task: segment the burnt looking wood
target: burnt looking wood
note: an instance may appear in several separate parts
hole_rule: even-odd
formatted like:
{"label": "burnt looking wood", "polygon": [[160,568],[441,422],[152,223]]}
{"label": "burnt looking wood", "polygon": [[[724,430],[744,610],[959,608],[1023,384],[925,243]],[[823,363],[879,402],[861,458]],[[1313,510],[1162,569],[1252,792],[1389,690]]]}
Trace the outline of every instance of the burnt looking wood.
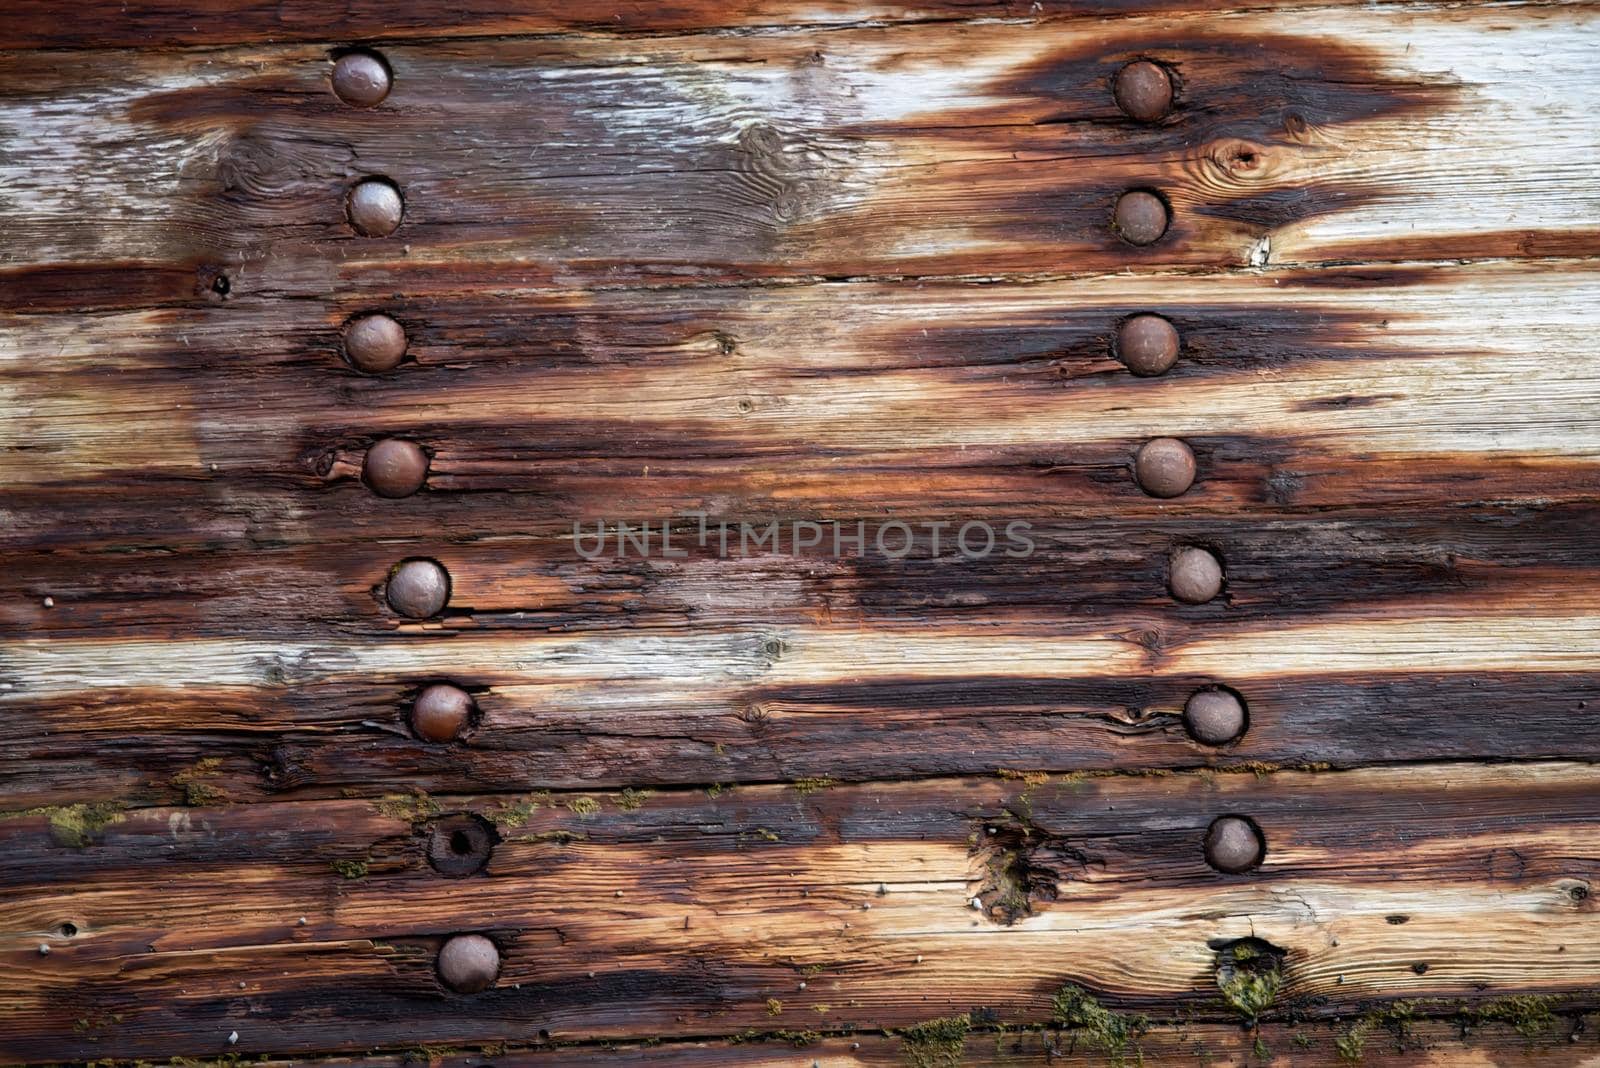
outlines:
{"label": "burnt looking wood", "polygon": [[[1600,695],[1600,355],[1595,340],[1600,23],[1590,3],[939,2],[413,3],[8,2],[0,15],[0,789],[0,1060],[383,1065],[1149,1063],[1581,1064],[1597,1060]],[[698,515],[712,523],[913,527],[909,552],[700,544]],[[1171,371],[1134,377],[1114,353],[1120,325],[1140,312],[1165,316],[1183,340]],[[1195,452],[1196,485],[1170,500],[1140,491],[1131,458],[1149,438],[1180,437]],[[501,960],[492,989],[463,995],[440,982],[439,948],[468,932],[492,939]],[[1221,686],[1243,699],[1248,729],[1227,746],[1199,745],[1182,725],[1189,696]],[[1261,865],[1234,875],[1209,867],[1201,843],[1219,815],[1248,817],[1267,844]],[[432,559],[449,573],[448,605],[420,620],[393,611],[392,567]],[[1140,121],[1117,107],[1112,79],[1134,60],[1157,63],[1176,90],[1169,113]],[[364,374],[345,358],[349,322],[384,313],[408,338],[398,366]],[[1220,597],[1186,606],[1168,593],[1168,555],[1185,545],[1213,552],[1227,574]],[[419,691],[444,681],[472,698],[457,741],[422,741],[408,719]],[[381,103],[352,107],[332,91],[334,61],[357,50],[380,56],[394,79]],[[353,185],[392,182],[404,214],[391,236],[358,235],[346,207]],[[1111,223],[1124,191],[1153,190],[1171,218],[1159,241],[1135,247]],[[962,523],[1028,524],[1031,553],[964,556],[950,542]],[[580,553],[574,523],[652,525],[653,551]],[[383,439],[415,443],[385,478],[362,470]]]}

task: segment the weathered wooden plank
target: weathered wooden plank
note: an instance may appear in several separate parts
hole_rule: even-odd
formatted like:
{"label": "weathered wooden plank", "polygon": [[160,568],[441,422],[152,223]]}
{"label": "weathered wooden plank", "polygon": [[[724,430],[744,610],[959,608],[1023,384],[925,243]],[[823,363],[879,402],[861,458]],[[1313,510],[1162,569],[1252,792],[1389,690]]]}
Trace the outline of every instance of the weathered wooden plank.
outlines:
{"label": "weathered wooden plank", "polygon": [[[1549,764],[1523,768],[1452,765],[1340,773],[1214,774],[1019,782],[964,780],[799,790],[767,787],[622,798],[533,798],[521,806],[454,797],[442,808],[499,814],[504,835],[481,876],[448,880],[428,870],[410,820],[441,811],[425,798],[382,807],[356,801],[129,812],[101,827],[78,811],[7,820],[2,973],[9,991],[0,1033],[15,1056],[89,1056],[109,1043],[131,1057],[195,1048],[188,1036],[251,1031],[250,1049],[302,1050],[516,1038],[537,1030],[557,1039],[766,1031],[796,1015],[818,1029],[901,1027],[985,1005],[1006,1021],[1041,1021],[1062,984],[1080,984],[1120,1010],[1180,1006],[1207,1020],[1232,1016],[1218,978],[1218,954],[1240,938],[1277,963],[1265,1017],[1346,1015],[1373,995],[1450,997],[1582,991],[1600,974],[1590,902],[1600,815],[1593,767]],[[444,934],[487,929],[505,946],[499,988],[474,999],[439,993],[431,953]],[[1265,866],[1241,877],[1207,869],[1198,843],[1210,819],[1227,811],[1255,818],[1268,842]]]}
{"label": "weathered wooden plank", "polygon": [[[1351,8],[1119,18],[1109,39],[1103,20],[946,22],[812,34],[442,41],[385,47],[398,76],[393,94],[376,110],[346,108],[327,91],[328,46],[267,46],[220,52],[9,53],[0,58],[0,123],[15,131],[6,209],[13,307],[50,307],[49,294],[67,284],[75,307],[146,304],[163,285],[187,295],[186,271],[224,269],[248,292],[322,297],[336,271],[420,261],[443,265],[492,264],[497,275],[543,285],[686,284],[767,278],[1077,272],[1132,267],[1595,254],[1598,244],[1586,187],[1594,182],[1595,33],[1585,5],[1544,7]],[[1114,108],[1106,81],[1124,61],[1147,54],[1170,64],[1182,78],[1182,107],[1163,125],[1133,125]],[[342,205],[346,186],[366,174],[388,175],[406,194],[407,220],[392,240],[353,239]],[[1173,205],[1173,228],[1154,247],[1131,249],[1108,228],[1113,199],[1129,187],[1156,187]],[[94,177],[63,185],[58,176],[93,163]]]}
{"label": "weathered wooden plank", "polygon": [[[855,1068],[862,1066],[953,1068],[957,1065],[1047,1064],[1061,1068],[1104,1068],[1109,1064],[1241,1065],[1267,1063],[1344,1068],[1355,1062],[1370,1068],[1459,1068],[1464,1065],[1500,1068],[1534,1068],[1555,1064],[1592,1066],[1597,1058],[1594,1015],[1528,1001],[1497,1002],[1461,1003],[1459,1014],[1431,1019],[1427,1004],[1380,1005],[1346,1022],[1301,1021],[1295,1024],[1265,1024],[1253,1029],[1202,1022],[1170,1024],[1125,1015],[1093,1016],[1097,1025],[1019,1030],[986,1018],[982,1005],[963,1015],[968,1029],[961,1035],[962,1017],[928,1020],[899,1036],[863,1032],[833,1037],[815,1031],[779,1029],[739,1040],[523,1047],[497,1043],[479,1050],[415,1048],[398,1054],[295,1061],[318,1068],[557,1068],[569,1065],[636,1065],[717,1068],[732,1066]],[[286,1061],[262,1061],[263,1068],[284,1068]]]}
{"label": "weathered wooden plank", "polygon": [[[450,27],[409,5],[78,8],[74,25],[21,0],[0,24],[0,51],[0,481],[0,808],[0,1060],[354,1051],[448,1044],[580,1042],[577,1051],[525,1048],[496,1063],[590,1061],[605,1041],[674,1041],[624,1058],[695,1064],[1177,1060],[1266,1058],[1257,1036],[1294,1064],[1594,1061],[1585,1024],[1599,988],[1590,892],[1599,855],[1593,523],[1600,490],[1593,344],[1596,14],[1594,5],[1278,5],[1260,12],[1208,0],[1100,5],[684,3],[453,11]],[[561,536],[572,517],[658,520],[691,509],[736,519],[1028,518],[1051,527],[1035,557],[968,564],[871,557],[584,561]],[[999,1039],[999,1026],[1044,1025],[1064,984],[1177,1025],[1113,1049],[1092,1025]],[[457,595],[440,622],[401,625],[378,603],[382,573],[406,554],[447,562]],[[464,746],[421,746],[404,734],[408,695],[441,676],[472,686],[483,715]],[[1107,354],[1115,323],[1141,309],[1170,315],[1189,345],[1171,376],[1135,382]],[[1201,453],[1202,485],[1179,502],[1152,502],[1127,477],[1131,448],[1154,434],[1182,434]],[[338,360],[338,325],[376,307],[407,323],[414,359],[389,377],[358,377]],[[492,933],[507,959],[501,988],[474,1000],[441,992],[431,954],[455,930]],[[426,493],[379,502],[356,479],[363,451],[380,434],[418,437],[434,454]],[[344,108],[326,92],[329,48],[383,38],[397,91],[374,111]],[[1159,125],[1130,124],[1110,104],[1108,75],[1139,54],[1171,64],[1181,106]],[[479,813],[499,840],[483,873],[452,881],[427,866],[422,840],[445,812]],[[1251,731],[1222,751],[1195,746],[1176,722],[1183,698],[1211,682],[1245,693]],[[1110,199],[1129,185],[1156,185],[1175,208],[1174,231],[1149,250],[1121,246],[1105,227]],[[391,242],[352,239],[340,197],[370,172],[404,186],[408,220]],[[1176,607],[1161,588],[1169,548],[1198,542],[1225,556],[1228,595],[1209,606]],[[1224,877],[1202,863],[1199,836],[1224,811],[1256,818],[1270,845],[1261,871]],[[1218,967],[1243,943],[1276,995],[1249,1008]],[[964,1014],[981,1033],[951,1041],[850,1036]],[[1452,1032],[1488,1018],[1518,1026],[1468,1040]],[[1408,1038],[1399,997],[1433,1019]]]}
{"label": "weathered wooden plank", "polygon": [[[576,518],[656,522],[680,511],[709,511],[740,519],[982,515],[1081,520],[1113,511],[1136,525],[1176,513],[1230,516],[1270,509],[1484,500],[1593,501],[1600,493],[1599,447],[1589,415],[1600,396],[1586,314],[1595,275],[1573,265],[1381,273],[1211,278],[1204,305],[1179,295],[1176,278],[1101,279],[1033,286],[849,286],[653,295],[647,311],[631,292],[529,298],[534,308],[508,323],[501,305],[447,291],[396,312],[417,335],[416,362],[387,377],[359,376],[337,356],[337,324],[362,303],[303,321],[292,301],[227,306],[172,320],[139,315],[30,317],[0,345],[0,388],[17,416],[0,429],[10,480],[3,537],[10,547],[254,545],[441,536],[455,540],[556,529]],[[1162,379],[1134,379],[1109,355],[1109,338],[1124,315],[1149,308],[1171,315],[1187,339],[1181,364]],[[427,492],[400,502],[375,500],[358,479],[365,447],[381,434],[411,436],[433,452]],[[1170,433],[1190,439],[1202,461],[1199,484],[1177,503],[1149,499],[1131,482],[1129,458],[1142,440]]]}
{"label": "weathered wooden plank", "polygon": [[[1039,537],[1030,559],[930,560],[926,537],[915,559],[789,557],[583,562],[554,540],[450,548],[456,604],[438,624],[401,624],[373,592],[400,546],[349,547],[329,559],[294,550],[162,560],[105,555],[17,556],[4,595],[7,625],[34,636],[0,645],[0,794],[13,809],[67,798],[166,802],[187,792],[184,774],[205,762],[235,800],[405,789],[584,787],[993,772],[997,768],[1072,770],[1260,762],[1357,764],[1442,758],[1593,758],[1594,657],[1582,637],[1595,629],[1593,508],[1477,509],[1460,514],[1232,521],[1215,541],[1189,520],[1140,529],[1120,520]],[[411,741],[404,717],[419,686],[444,677],[475,691],[482,719],[464,747],[436,747]],[[1189,741],[1176,717],[1193,690],[1220,682],[1245,695],[1252,727],[1241,743],[1217,752]],[[1210,605],[1178,606],[1164,588],[1171,545],[1212,543],[1228,565],[1227,595]]]}
{"label": "weathered wooden plank", "polygon": [[[421,5],[337,4],[147,0],[136,6],[93,0],[80,6],[81,23],[64,22],[46,0],[11,0],[6,24],[0,28],[0,49],[65,48],[139,48],[289,41],[379,41],[417,37],[440,39],[521,34],[642,34],[702,30],[779,30],[825,31],[862,25],[1003,19],[1047,29],[1051,18],[1065,14],[1112,18],[1145,12],[1253,10],[1235,0],[1032,0],[1024,6],[1009,0],[871,0],[822,0],[801,6],[778,0],[688,0],[644,4],[628,0],[608,0],[576,6],[555,0],[530,0],[514,5],[478,2],[458,5],[446,12]],[[1285,0],[1274,9],[1332,6],[1342,0]],[[1433,8],[1436,2],[1410,2],[1403,6]],[[1501,9],[1534,4],[1496,4]]]}
{"label": "weathered wooden plank", "polygon": [[[6,644],[3,704],[26,712],[4,720],[6,793],[29,804],[71,784],[71,797],[170,796],[170,777],[201,760],[224,760],[242,798],[289,788],[385,789],[393,781],[625,785],[641,775],[686,782],[1041,768],[1185,765],[1210,753],[1185,741],[1172,716],[1194,688],[1219,681],[1244,692],[1253,712],[1249,739],[1217,759],[1348,763],[1442,755],[1519,757],[1585,754],[1585,734],[1569,735],[1573,716],[1586,717],[1594,659],[1576,638],[1595,628],[1588,510],[1440,527],[1418,522],[1333,529],[1315,521],[1236,529],[1223,550],[1230,572],[1228,598],[1208,606],[1178,607],[1163,588],[1167,547],[1188,540],[1154,531],[1119,539],[1119,527],[1018,562],[634,561],[602,568],[534,565],[523,550],[496,546],[448,556],[459,601],[441,624],[399,624],[371,593],[391,559],[378,548],[298,579],[256,558],[200,581],[193,560],[158,571],[141,563],[119,580],[103,567],[85,572],[57,605],[32,609],[47,625],[39,638]],[[403,738],[405,704],[421,684],[443,676],[475,690],[485,718],[467,750],[440,751]],[[123,612],[99,606],[138,593]],[[1566,555],[1566,570],[1538,565]]]}

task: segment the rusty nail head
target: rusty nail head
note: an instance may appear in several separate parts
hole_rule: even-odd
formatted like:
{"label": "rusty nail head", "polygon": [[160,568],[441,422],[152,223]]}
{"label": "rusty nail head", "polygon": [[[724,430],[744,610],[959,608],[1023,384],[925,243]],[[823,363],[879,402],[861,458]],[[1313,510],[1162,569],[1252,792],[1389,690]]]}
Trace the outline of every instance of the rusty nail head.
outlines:
{"label": "rusty nail head", "polygon": [[1172,103],[1173,91],[1171,77],[1163,67],[1148,60],[1138,60],[1127,64],[1118,71],[1113,81],[1113,96],[1119,108],[1131,118],[1144,122],[1153,122],[1167,115]]}
{"label": "rusty nail head", "polygon": [[382,439],[368,448],[363,465],[363,479],[373,492],[384,498],[403,498],[416,493],[425,483],[429,466],[429,457],[421,447],[412,442],[399,439]]}
{"label": "rusty nail head", "polygon": [[1172,323],[1160,316],[1146,313],[1133,316],[1122,323],[1117,336],[1116,353],[1133,374],[1141,376],[1154,376],[1163,374],[1173,366],[1178,356],[1180,345],[1179,335]]}
{"label": "rusty nail head", "polygon": [[336,95],[347,104],[359,107],[371,107],[381,102],[389,93],[392,82],[392,75],[386,63],[379,55],[369,52],[352,52],[341,56],[335,62],[332,74],[332,86]]}
{"label": "rusty nail head", "polygon": [[1233,874],[1245,872],[1261,864],[1265,855],[1265,842],[1262,833],[1253,821],[1245,817],[1228,815],[1215,819],[1207,830],[1204,841],[1204,852],[1207,863],[1218,871]]}
{"label": "rusty nail head", "polygon": [[451,742],[458,738],[469,722],[475,709],[475,702],[467,692],[456,686],[444,682],[426,686],[413,702],[411,721],[413,731],[422,740],[439,743]]}
{"label": "rusty nail head", "polygon": [[1180,548],[1172,553],[1169,565],[1169,589],[1175,599],[1186,604],[1202,604],[1214,599],[1221,592],[1224,574],[1222,563],[1213,553],[1205,549],[1190,546]]}
{"label": "rusty nail head", "polygon": [[1123,193],[1118,199],[1115,208],[1113,221],[1115,230],[1125,241],[1137,246],[1148,246],[1160,239],[1166,231],[1170,220],[1167,206],[1160,197],[1146,190],[1134,190]]}
{"label": "rusty nail head", "polygon": [[1135,477],[1141,488],[1149,495],[1160,498],[1173,498],[1181,495],[1191,487],[1197,475],[1197,460],[1187,444],[1175,438],[1156,438],[1142,445],[1135,456]]}
{"label": "rusty nail head", "polygon": [[1218,688],[1197,691],[1186,701],[1183,716],[1185,726],[1192,739],[1207,745],[1219,746],[1232,742],[1243,734],[1247,726],[1247,712],[1243,701],[1233,692]]}
{"label": "rusty nail head", "polygon": [[357,183],[350,191],[347,206],[349,221],[359,234],[369,237],[386,237],[397,229],[403,217],[403,201],[398,188],[390,181],[380,178],[367,178]]}
{"label": "rusty nail head", "polygon": [[499,950],[491,940],[480,934],[455,935],[443,944],[438,956],[437,967],[439,977],[446,986],[459,993],[478,993],[494,985],[498,977],[500,966]]}
{"label": "rusty nail head", "polygon": [[391,608],[400,615],[414,619],[428,618],[439,613],[446,606],[450,591],[450,579],[444,568],[434,561],[425,559],[409,559],[399,564],[391,571],[386,586],[386,599]]}
{"label": "rusty nail head", "polygon": [[344,345],[346,357],[352,365],[362,371],[373,373],[390,370],[401,362],[407,350],[408,341],[404,328],[390,316],[380,313],[364,314],[352,320],[344,327]]}

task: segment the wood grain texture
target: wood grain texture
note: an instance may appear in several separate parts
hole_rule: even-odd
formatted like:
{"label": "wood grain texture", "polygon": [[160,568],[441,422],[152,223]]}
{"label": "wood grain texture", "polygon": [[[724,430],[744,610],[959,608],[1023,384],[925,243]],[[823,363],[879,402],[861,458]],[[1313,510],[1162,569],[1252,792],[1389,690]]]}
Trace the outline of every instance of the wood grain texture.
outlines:
{"label": "wood grain texture", "polygon": [[[1123,517],[1137,527],[1176,513],[1231,521],[1262,510],[1517,501],[1593,501],[1600,493],[1600,444],[1591,421],[1600,379],[1579,346],[1598,287],[1582,263],[1432,269],[1334,269],[1279,276],[1103,278],[1031,285],[834,285],[653,294],[644,305],[631,291],[484,299],[451,280],[391,308],[412,332],[414,361],[385,377],[358,375],[339,356],[338,327],[350,314],[387,304],[357,296],[309,321],[296,301],[243,300],[198,312],[26,317],[0,350],[13,418],[0,432],[8,453],[7,547],[247,547],[424,536],[454,541],[567,530],[574,520],[655,521],[692,510],[737,520],[985,516],[1048,520]],[[1123,317],[1147,309],[1171,316],[1185,336],[1181,364],[1162,379],[1134,379],[1111,356],[1110,340]],[[358,480],[364,449],[381,435],[410,436],[432,452],[427,493],[401,502],[376,501]],[[1179,504],[1147,498],[1130,479],[1130,457],[1141,441],[1169,433],[1190,440],[1200,459],[1200,482]]]}
{"label": "wood grain texture", "polygon": [[[1595,340],[1600,22],[1595,4],[1274,3],[1193,0],[595,4],[103,3],[11,2],[0,19],[0,877],[0,1063],[191,1058],[330,1065],[1177,1064],[1599,1064],[1600,959],[1591,894],[1600,858],[1599,352]],[[909,554],[697,547],[690,513],[748,523],[1029,522],[1033,553],[965,560],[921,533]],[[394,314],[412,339],[407,361],[389,375],[358,375],[341,357],[341,324],[368,310]],[[1139,311],[1167,315],[1185,341],[1171,374],[1133,379],[1110,350],[1118,324]],[[436,620],[403,622],[382,602],[389,567],[421,555],[450,568],[452,601]],[[461,744],[421,744],[405,724],[416,691],[444,678],[469,688],[479,707]],[[458,931],[491,935],[505,959],[498,986],[473,998],[443,991],[433,955]],[[1161,434],[1194,446],[1201,480],[1178,500],[1147,498],[1130,479],[1132,450]],[[1149,126],[1122,117],[1107,82],[1132,57],[1164,62],[1179,84],[1174,114]],[[381,501],[360,482],[364,451],[385,435],[417,440],[431,457],[421,494]],[[584,558],[572,525],[674,520],[683,556]],[[1179,722],[1188,695],[1221,684],[1245,697],[1250,729],[1221,750],[1196,745]],[[376,44],[397,74],[392,96],[363,112],[328,92],[332,54]],[[407,219],[392,240],[355,238],[344,217],[344,190],[375,173],[402,187]],[[1253,818],[1269,843],[1264,867],[1235,877],[1206,866],[1200,840],[1219,814]],[[1140,250],[1109,231],[1110,204],[1124,188],[1157,188],[1174,209],[1171,232]],[[427,843],[448,818],[474,820],[494,845],[483,871],[452,879],[428,864]],[[1227,565],[1220,599],[1182,607],[1164,589],[1170,551],[1204,545]]]}
{"label": "wood grain texture", "polygon": [[[999,1019],[1040,1022],[1062,984],[1081,985],[1120,1010],[1181,1008],[1201,1020],[1232,1017],[1217,978],[1218,954],[1241,938],[1282,960],[1267,1018],[1353,1016],[1364,998],[1582,995],[1597,974],[1591,898],[1600,814],[1592,766],[1551,764],[1524,768],[1440,764],[1421,768],[1333,773],[1223,774],[1015,781],[995,779],[614,796],[423,798],[129,812],[86,831],[54,812],[8,820],[2,962],[11,992],[0,1032],[21,1055],[92,1055],[97,1045],[69,1022],[89,1018],[97,1038],[134,1057],[194,1048],[182,1035],[221,1035],[250,1026],[260,1050],[507,1040],[537,1030],[557,1039],[768,1030],[802,1017],[805,1027],[883,1029],[987,1006]],[[443,812],[475,812],[498,823],[503,838],[482,874],[442,879],[419,855],[419,830]],[[475,999],[440,993],[431,959],[443,933],[486,930],[505,947],[499,987]],[[1269,845],[1265,867],[1245,876],[1220,876],[1202,862],[1199,841],[1210,819],[1232,811],[1257,820]]]}
{"label": "wood grain texture", "polygon": [[[826,0],[799,5],[774,0],[679,0],[663,3],[611,0],[577,6],[554,0],[531,0],[513,5],[476,0],[444,10],[422,5],[382,4],[361,0],[334,5],[307,0],[278,3],[148,0],[135,6],[96,0],[80,5],[81,23],[64,22],[46,0],[12,0],[0,38],[0,49],[142,48],[302,40],[379,41],[394,38],[463,38],[523,34],[622,35],[693,30],[751,32],[791,29],[818,33],[866,24],[903,24],[1001,20],[1048,27],[1050,18],[1064,14],[1107,18],[1152,11],[1231,12],[1244,6],[1232,0],[1030,0],[1025,5],[1009,0],[876,0]],[[1276,8],[1333,6],[1329,0],[1289,0]],[[1435,3],[1413,2],[1407,6],[1433,8]]]}
{"label": "wood grain texture", "polygon": [[[1413,1016],[1396,1020],[1380,1011],[1344,1022],[1302,1021],[1292,1025],[1263,1024],[1254,1029],[1198,1022],[1179,1024],[1148,1023],[1148,1029],[1120,1045],[1084,1028],[1047,1028],[1023,1031],[983,1021],[980,1013],[959,1042],[931,1042],[913,1035],[772,1033],[737,1041],[575,1045],[541,1043],[527,1047],[495,1043],[477,1050],[421,1047],[397,1054],[295,1061],[323,1068],[556,1068],[571,1065],[668,1066],[672,1068],[739,1066],[842,1068],[918,1065],[934,1066],[1047,1064],[1064,1068],[1102,1068],[1109,1064],[1194,1064],[1240,1066],[1264,1063],[1343,1068],[1355,1062],[1370,1068],[1464,1068],[1527,1068],[1555,1064],[1592,1067],[1600,1054],[1595,1048],[1596,1015],[1579,1012],[1555,1014],[1530,1035],[1503,1021],[1465,1022],[1471,1015],[1449,1019]],[[274,1059],[262,1062],[266,1068],[281,1068],[288,1063]]]}
{"label": "wood grain texture", "polygon": [[[498,278],[550,287],[701,284],[818,277],[1044,274],[1168,267],[1594,254],[1597,239],[1586,189],[1596,178],[1587,86],[1595,84],[1595,32],[1583,5],[1494,9],[1200,13],[1117,19],[1110,40],[1103,20],[959,23],[727,37],[450,41],[385,46],[397,86],[378,109],[345,108],[327,89],[329,44],[214,51],[6,54],[0,124],[15,131],[6,213],[18,306],[38,311],[64,285],[74,301],[108,308],[195,297],[181,266],[228,271],[239,292],[323,298],[338,273],[492,264]],[[1132,124],[1116,110],[1106,85],[1121,63],[1146,54],[1168,63],[1181,77],[1181,107],[1157,126]],[[390,177],[406,195],[406,221],[392,240],[354,238],[343,210],[345,188],[372,173]],[[1173,205],[1173,227],[1157,245],[1134,250],[1109,230],[1112,202],[1128,187],[1155,187]],[[58,174],[93,165],[93,181],[61,184]],[[1552,97],[1541,88],[1554,80],[1575,90]],[[1533,173],[1507,161],[1537,155]]]}

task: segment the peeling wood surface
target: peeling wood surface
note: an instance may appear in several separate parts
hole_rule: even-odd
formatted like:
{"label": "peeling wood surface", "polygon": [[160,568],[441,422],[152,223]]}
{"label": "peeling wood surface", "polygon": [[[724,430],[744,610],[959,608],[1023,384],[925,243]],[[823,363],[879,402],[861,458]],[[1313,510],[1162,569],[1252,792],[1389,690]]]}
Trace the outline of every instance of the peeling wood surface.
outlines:
{"label": "peeling wood surface", "polygon": [[[1210,1063],[1514,1065],[1599,1063],[1600,957],[1591,892],[1600,860],[1599,350],[1595,342],[1600,24],[1594,4],[1083,2],[465,4],[125,4],[12,2],[0,28],[0,804],[0,1062],[239,1057],[336,1065]],[[719,551],[694,541],[695,512],[736,524],[917,524],[910,552]],[[1121,116],[1106,81],[1131,57],[1160,59],[1179,79],[1175,112],[1151,126]],[[1137,311],[1167,315],[1185,340],[1170,374],[1132,378],[1111,352],[1118,324]],[[468,687],[478,711],[461,744],[423,744],[407,730],[409,700],[440,678]],[[376,109],[350,109],[327,90],[330,54],[362,42],[382,47],[396,90]],[[358,374],[341,357],[341,325],[380,309],[407,328],[408,360],[387,375]],[[411,556],[448,567],[452,601],[434,620],[403,621],[383,601],[388,568]],[[463,930],[491,935],[504,960],[496,989],[468,998],[442,989],[436,948]],[[1129,472],[1139,443],[1170,434],[1193,445],[1200,480],[1180,499],[1145,497]],[[395,435],[423,445],[431,470],[416,497],[381,500],[360,479],[367,447]],[[1249,731],[1220,750],[1195,744],[1180,723],[1189,694],[1223,684],[1247,700]],[[669,521],[683,556],[579,553],[573,523]],[[345,189],[376,173],[403,189],[407,218],[391,239],[356,238],[344,218]],[[1203,861],[1204,831],[1221,814],[1249,815],[1268,841],[1261,869],[1224,876]],[[1162,191],[1174,224],[1157,244],[1133,249],[1108,227],[1114,197],[1130,186]],[[1165,590],[1169,552],[1208,546],[1228,571],[1220,599],[1182,607]],[[466,819],[493,843],[480,871],[452,879],[429,865],[429,841]],[[961,557],[950,531],[968,521],[1029,524],[1031,554]]]}

